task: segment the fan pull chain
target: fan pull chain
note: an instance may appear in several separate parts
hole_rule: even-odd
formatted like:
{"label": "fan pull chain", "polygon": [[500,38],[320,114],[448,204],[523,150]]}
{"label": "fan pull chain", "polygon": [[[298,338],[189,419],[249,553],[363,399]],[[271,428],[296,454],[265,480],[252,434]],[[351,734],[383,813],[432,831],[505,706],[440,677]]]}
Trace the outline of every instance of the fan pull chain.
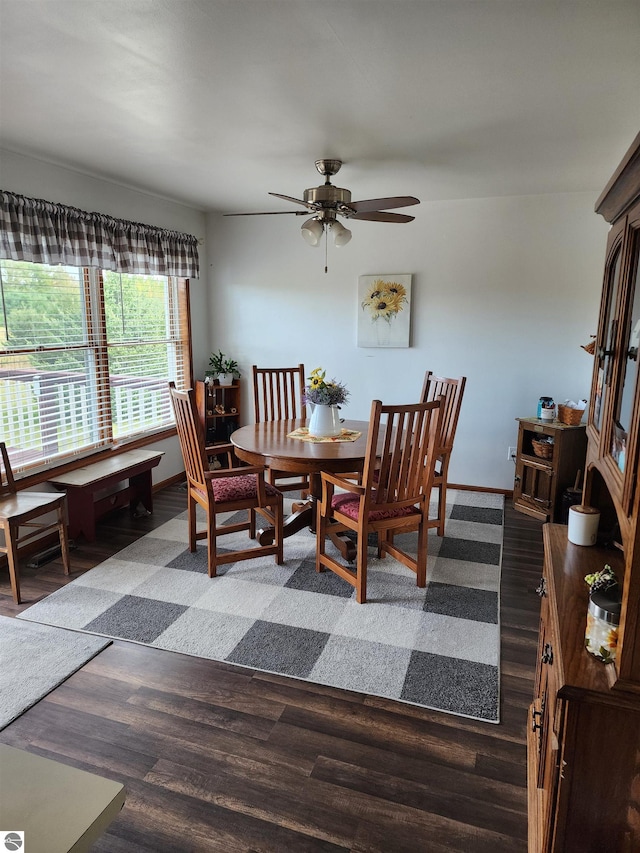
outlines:
{"label": "fan pull chain", "polygon": [[328,229],[325,225],[324,231],[325,239],[325,270],[324,268],[325,275],[328,271]]}

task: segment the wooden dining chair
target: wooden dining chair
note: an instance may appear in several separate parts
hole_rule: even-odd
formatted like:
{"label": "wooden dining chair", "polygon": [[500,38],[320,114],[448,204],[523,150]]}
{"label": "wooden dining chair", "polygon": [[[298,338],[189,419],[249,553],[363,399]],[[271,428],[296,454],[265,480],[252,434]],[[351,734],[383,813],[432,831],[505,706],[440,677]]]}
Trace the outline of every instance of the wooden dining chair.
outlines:
{"label": "wooden dining chair", "polygon": [[[4,535],[4,543],[0,544],[0,552],[7,555],[13,599],[16,604],[21,604],[19,573],[19,546],[55,530],[59,537],[65,575],[70,573],[69,549],[65,516],[65,494],[21,490],[17,490],[5,442],[0,442],[0,527]],[[55,513],[55,520],[39,520],[51,513]],[[29,531],[20,536],[20,528],[25,528]]]}
{"label": "wooden dining chair", "polygon": [[446,516],[446,495],[449,463],[452,450],[466,382],[466,377],[462,376],[457,379],[436,376],[433,372],[427,370],[424,380],[421,398],[422,402],[427,402],[443,398],[443,413],[434,481],[434,486],[438,491],[438,504],[437,517],[429,520],[429,527],[435,527],[439,536],[444,536]]}
{"label": "wooden dining chair", "polygon": [[[260,368],[253,364],[253,381],[255,416],[256,423],[270,421],[296,419],[306,417],[306,410],[304,400],[305,376],[304,364],[300,364],[296,367],[282,368]],[[309,488],[308,476],[294,480],[291,473],[269,469],[267,477],[269,482],[283,492],[301,491],[305,497]]]}
{"label": "wooden dining chair", "polygon": [[[378,557],[392,556],[415,573],[418,587],[426,587],[427,547],[429,505],[443,412],[440,401],[398,406],[386,406],[374,399],[371,410],[366,455],[361,479],[322,472],[322,496],[317,505],[316,572],[328,568],[355,587],[357,602],[366,603],[368,534],[377,534]],[[357,549],[354,570],[326,553],[327,536],[351,530],[357,534]],[[417,552],[413,555],[394,542],[395,534],[418,530]]]}
{"label": "wooden dining chair", "polygon": [[[208,577],[215,577],[218,565],[274,554],[277,565],[283,563],[283,499],[280,491],[265,481],[265,469],[261,466],[232,467],[233,445],[215,445],[216,454],[228,454],[229,465],[227,469],[209,470],[208,457],[212,448],[205,447],[203,428],[197,413],[194,390],[178,391],[174,382],[169,382],[170,394],[187,478],[189,550],[195,553],[197,540],[206,538],[208,549]],[[275,538],[272,544],[240,550],[218,552],[218,537],[247,529],[250,538],[255,539],[255,512],[260,513],[275,530]],[[218,516],[224,513],[233,513],[247,509],[247,521],[220,523]],[[196,521],[196,505],[200,505],[206,514],[206,529],[198,531]]]}

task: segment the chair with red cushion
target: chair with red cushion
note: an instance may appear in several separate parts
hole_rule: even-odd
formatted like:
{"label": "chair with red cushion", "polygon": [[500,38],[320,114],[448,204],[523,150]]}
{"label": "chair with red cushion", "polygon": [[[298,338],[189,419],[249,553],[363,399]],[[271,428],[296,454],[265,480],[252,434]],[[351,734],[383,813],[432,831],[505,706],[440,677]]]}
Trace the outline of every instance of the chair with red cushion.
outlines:
{"label": "chair with red cushion", "polygon": [[438,509],[437,518],[430,520],[429,527],[436,527],[438,535],[442,537],[445,533],[446,497],[448,469],[463,396],[467,377],[462,376],[457,379],[436,376],[432,371],[426,371],[421,398],[422,402],[437,400],[442,397],[443,415],[434,482],[434,487],[438,489]]}
{"label": "chair with red cushion", "polygon": [[[274,554],[278,565],[283,563],[283,499],[280,491],[266,482],[264,468],[257,466],[209,470],[208,456],[213,448],[206,448],[202,426],[197,413],[194,390],[178,391],[170,381],[170,392],[187,478],[188,503],[189,549],[195,553],[197,540],[206,538],[208,547],[208,577],[215,577],[218,565]],[[217,537],[248,529],[250,538],[255,538],[255,512],[259,512],[276,531],[275,540],[271,545],[259,546],[237,551],[217,553]],[[218,516],[223,513],[235,513],[241,510],[248,510],[247,521],[222,524]],[[196,507],[198,503],[206,513],[206,530],[196,531]],[[215,445],[215,454],[227,453],[230,460],[234,448],[230,445]]]}
{"label": "chair with red cushion", "polygon": [[[379,557],[392,556],[415,573],[418,587],[426,587],[427,546],[429,502],[433,481],[442,417],[441,401],[398,406],[385,406],[379,401],[373,401],[370,418],[367,449],[361,480],[322,472],[322,497],[317,506],[317,525],[316,571],[330,569],[355,587],[357,602],[366,603],[368,537],[370,533],[377,534]],[[353,530],[357,535],[357,549],[355,570],[326,553],[326,536]],[[395,534],[418,530],[417,554],[409,553],[394,542]]]}

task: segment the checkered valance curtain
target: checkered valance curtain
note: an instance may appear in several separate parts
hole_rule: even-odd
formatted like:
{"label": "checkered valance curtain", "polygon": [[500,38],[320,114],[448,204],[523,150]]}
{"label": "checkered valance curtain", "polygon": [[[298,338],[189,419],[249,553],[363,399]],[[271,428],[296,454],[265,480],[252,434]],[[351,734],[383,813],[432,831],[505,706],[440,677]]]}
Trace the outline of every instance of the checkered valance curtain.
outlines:
{"label": "checkered valance curtain", "polygon": [[191,235],[118,219],[95,212],[87,212],[74,208],[38,199],[29,198],[6,191],[0,191],[0,258],[50,264],[61,264],[79,267],[87,266],[124,273],[173,276],[184,278],[198,278],[199,268],[197,238]]}

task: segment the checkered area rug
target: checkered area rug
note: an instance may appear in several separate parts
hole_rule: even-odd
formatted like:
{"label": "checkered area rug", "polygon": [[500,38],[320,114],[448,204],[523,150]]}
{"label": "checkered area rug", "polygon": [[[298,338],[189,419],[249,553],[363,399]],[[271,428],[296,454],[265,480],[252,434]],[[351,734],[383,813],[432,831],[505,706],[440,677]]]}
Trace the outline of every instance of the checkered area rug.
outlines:
{"label": "checkered area rug", "polygon": [[[370,546],[366,605],[357,604],[353,588],[332,572],[315,573],[315,538],[307,529],[285,540],[285,564],[278,567],[271,556],[224,565],[215,579],[207,577],[205,545],[192,554],[188,552],[186,511],[20,614],[20,618],[110,637],[392,699],[486,721],[499,722],[499,593],[503,522],[503,496],[494,494],[449,490],[445,538],[430,530],[427,589],[417,589],[413,573],[390,557],[379,560]],[[231,534],[223,542],[247,547],[246,533]]]}

